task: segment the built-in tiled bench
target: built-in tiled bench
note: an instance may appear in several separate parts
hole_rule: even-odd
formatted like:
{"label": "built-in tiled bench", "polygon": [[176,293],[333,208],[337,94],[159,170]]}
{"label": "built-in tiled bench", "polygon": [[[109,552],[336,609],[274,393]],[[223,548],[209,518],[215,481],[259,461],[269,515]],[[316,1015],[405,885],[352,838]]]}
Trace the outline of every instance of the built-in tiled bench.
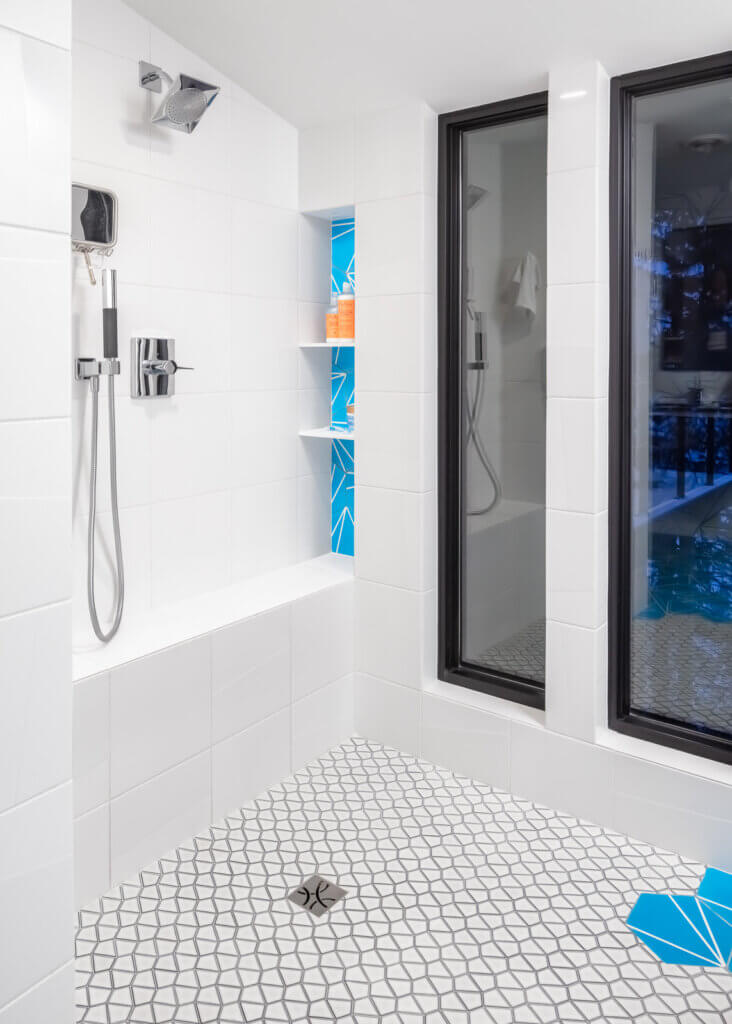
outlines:
{"label": "built-in tiled bench", "polygon": [[74,801],[77,905],[82,906],[178,844],[350,735],[352,731],[353,585],[350,558],[330,555],[284,569],[160,610],[147,622],[126,623],[109,645],[74,655]]}

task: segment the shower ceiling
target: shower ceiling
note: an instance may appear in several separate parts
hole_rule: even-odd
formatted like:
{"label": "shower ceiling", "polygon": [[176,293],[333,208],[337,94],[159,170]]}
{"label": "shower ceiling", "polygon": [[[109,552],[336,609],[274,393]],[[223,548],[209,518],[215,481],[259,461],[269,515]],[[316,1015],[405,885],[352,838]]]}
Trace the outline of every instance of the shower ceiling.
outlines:
{"label": "shower ceiling", "polygon": [[613,74],[720,51],[732,36],[732,7],[727,0],[698,0],[694,4],[673,0],[616,0],[601,4],[577,0],[493,2],[482,0],[456,0],[448,6],[441,0],[373,0],[367,4],[337,0],[210,0],[204,5],[192,0],[128,0],[129,4],[299,127],[317,124],[410,99],[423,99],[439,112],[546,88],[546,70],[561,62],[594,56]]}

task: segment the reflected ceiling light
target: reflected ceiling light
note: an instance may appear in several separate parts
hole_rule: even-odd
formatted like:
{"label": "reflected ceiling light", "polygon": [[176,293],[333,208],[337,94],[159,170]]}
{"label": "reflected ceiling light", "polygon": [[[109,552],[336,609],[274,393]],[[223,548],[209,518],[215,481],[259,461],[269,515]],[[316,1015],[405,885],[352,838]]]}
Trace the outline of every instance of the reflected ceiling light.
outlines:
{"label": "reflected ceiling light", "polygon": [[564,100],[575,99],[583,97],[587,95],[587,90],[582,89],[578,90],[572,90],[564,92],[559,94],[559,99]]}

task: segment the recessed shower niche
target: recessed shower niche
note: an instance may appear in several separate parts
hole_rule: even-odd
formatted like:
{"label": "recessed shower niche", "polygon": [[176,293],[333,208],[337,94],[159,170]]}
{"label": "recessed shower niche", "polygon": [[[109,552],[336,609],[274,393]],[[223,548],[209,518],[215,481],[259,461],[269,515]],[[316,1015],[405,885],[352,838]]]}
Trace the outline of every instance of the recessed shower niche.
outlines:
{"label": "recessed shower niche", "polygon": [[325,211],[304,218],[310,225],[320,251],[316,264],[318,273],[324,274],[326,253],[330,268],[330,302],[325,310],[319,310],[309,325],[310,331],[304,338],[301,331],[301,378],[309,380],[321,397],[315,413],[311,405],[301,412],[300,435],[306,448],[306,459],[315,461],[326,470],[330,480],[330,532],[332,552],[352,556],[354,552],[355,366],[355,339],[351,320],[344,316],[344,306],[355,303],[355,220],[353,208]]}

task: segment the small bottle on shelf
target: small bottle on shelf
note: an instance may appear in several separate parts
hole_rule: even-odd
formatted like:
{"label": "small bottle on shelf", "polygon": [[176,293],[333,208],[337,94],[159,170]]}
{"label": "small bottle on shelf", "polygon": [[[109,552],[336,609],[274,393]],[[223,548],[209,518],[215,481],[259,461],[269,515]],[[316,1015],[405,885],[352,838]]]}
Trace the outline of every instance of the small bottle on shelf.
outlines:
{"label": "small bottle on shelf", "polygon": [[339,339],[353,341],[355,338],[355,299],[352,286],[349,282],[345,282],[341,292],[338,297],[338,335]]}

